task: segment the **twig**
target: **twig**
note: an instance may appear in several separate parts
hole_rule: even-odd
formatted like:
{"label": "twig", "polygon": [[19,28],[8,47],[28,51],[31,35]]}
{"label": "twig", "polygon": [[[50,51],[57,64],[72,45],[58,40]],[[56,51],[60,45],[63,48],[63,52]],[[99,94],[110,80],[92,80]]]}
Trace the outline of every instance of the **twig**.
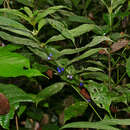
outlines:
{"label": "twig", "polygon": [[18,118],[16,114],[15,118],[16,126],[16,130],[19,130],[18,122]]}

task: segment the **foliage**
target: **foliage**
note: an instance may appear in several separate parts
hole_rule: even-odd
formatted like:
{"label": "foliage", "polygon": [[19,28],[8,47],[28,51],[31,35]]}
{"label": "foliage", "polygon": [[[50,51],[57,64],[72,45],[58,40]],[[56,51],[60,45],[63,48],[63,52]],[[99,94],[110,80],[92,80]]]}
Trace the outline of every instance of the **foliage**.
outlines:
{"label": "foliage", "polygon": [[[101,0],[97,1],[85,0],[41,0],[37,1],[31,0],[16,0],[15,1],[0,0],[0,83],[0,92],[8,99],[10,107],[9,109],[9,113],[0,115],[0,124],[3,129],[33,129],[38,126],[39,129],[48,129],[54,130],[68,128],[85,128],[118,130],[125,126],[126,130],[130,128],[126,125],[130,125],[129,116],[130,90],[130,85],[129,81],[130,75],[130,59],[129,52],[130,46],[128,24],[130,9],[130,2],[123,0]],[[2,104],[6,104],[6,100],[4,101],[1,97],[0,102],[0,110],[3,111]],[[125,111],[125,116],[121,113]],[[12,125],[9,124],[11,120]]]}

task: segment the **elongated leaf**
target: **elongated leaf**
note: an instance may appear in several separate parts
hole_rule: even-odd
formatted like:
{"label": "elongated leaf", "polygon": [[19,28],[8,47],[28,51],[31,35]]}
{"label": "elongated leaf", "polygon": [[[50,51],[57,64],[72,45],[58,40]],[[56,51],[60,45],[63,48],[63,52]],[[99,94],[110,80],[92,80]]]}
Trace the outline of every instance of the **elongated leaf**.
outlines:
{"label": "elongated leaf", "polygon": [[28,47],[32,52],[43,59],[43,60],[47,60],[48,59],[48,55],[44,52],[44,50],[30,47]]}
{"label": "elongated leaf", "polygon": [[30,46],[38,48],[41,46],[37,44],[40,44],[38,43],[37,43],[34,41],[30,39],[17,37],[13,35],[0,31],[0,37],[3,38],[3,39],[11,42],[17,44]]}
{"label": "elongated leaf", "polygon": [[87,47],[91,47],[95,46],[104,41],[112,41],[109,37],[103,36],[95,36],[92,41],[88,44],[87,43]]}
{"label": "elongated leaf", "polygon": [[127,0],[112,0],[111,4],[112,8],[113,9],[117,8],[117,7],[122,4]]}
{"label": "elongated leaf", "polygon": [[23,9],[30,18],[34,17],[33,16],[33,14],[31,10],[29,9],[31,8],[25,7]]}
{"label": "elongated leaf", "polygon": [[8,97],[9,102],[11,105],[16,103],[23,102],[34,102],[33,98],[32,97],[32,96],[28,95],[30,94],[27,94],[21,89],[14,85],[10,84],[0,84],[0,92],[4,94],[5,96],[6,94],[7,99]]}
{"label": "elongated leaf", "polygon": [[60,22],[56,20],[50,19],[46,20],[50,23],[48,24],[51,24],[53,28],[57,29],[65,38],[71,39],[73,43],[75,42],[74,38],[72,34],[71,35],[70,31],[64,26],[65,25]]}
{"label": "elongated leaf", "polygon": [[67,108],[65,109],[64,114],[64,122],[65,122],[70,119],[74,117],[76,117],[83,114],[85,111],[88,105],[86,102],[78,102],[74,104],[73,104]]}
{"label": "elongated leaf", "polygon": [[127,60],[126,69],[126,71],[129,77],[130,77],[130,56]]}
{"label": "elongated leaf", "polygon": [[96,53],[100,50],[102,49],[100,48],[94,48],[96,49],[92,49],[87,51],[81,55],[75,58],[70,61],[69,61],[67,65],[68,65],[74,62],[81,60],[90,56]]}
{"label": "elongated leaf", "polygon": [[19,54],[10,52],[7,50],[5,49],[8,49],[9,48],[0,47],[0,50],[2,50],[2,48],[5,50],[3,51],[0,52],[0,76],[3,77],[10,77],[25,76],[31,77],[34,76],[45,76],[39,72],[39,71],[35,69],[31,69],[30,66],[29,60],[23,56]]}
{"label": "elongated leaf", "polygon": [[61,51],[58,57],[65,55],[71,54],[78,53],[88,48],[88,47],[92,47],[97,45],[106,40],[111,41],[111,39],[107,37],[103,36],[95,36],[91,42],[87,44],[86,45],[86,46],[80,48],[72,49],[65,49]]}
{"label": "elongated leaf", "polygon": [[[81,35],[94,29],[95,27],[95,25],[91,24],[85,24],[81,25],[71,30],[70,31],[70,32],[73,37],[77,37]],[[63,36],[61,35],[57,35],[52,37],[48,40],[47,41],[46,43],[57,41],[67,39]]]}
{"label": "elongated leaf", "polygon": [[[22,24],[21,24],[18,22],[9,18],[3,17],[5,16],[0,16],[0,25],[3,26],[7,26],[12,27],[18,29],[25,30],[29,32],[29,30]],[[0,10],[1,10],[1,9],[0,8]]]}
{"label": "elongated leaf", "polygon": [[130,119],[112,119],[111,120],[107,120],[99,121],[103,124],[112,125],[130,125]]}
{"label": "elongated leaf", "polygon": [[70,123],[63,126],[61,129],[68,128],[89,128],[98,129],[111,130],[120,130],[120,129],[112,127],[112,126],[100,123],[101,122],[73,122],[75,123]]}
{"label": "elongated leaf", "polygon": [[100,0],[104,5],[104,7],[105,5],[108,10],[108,6],[106,2],[104,1],[106,0]]}
{"label": "elongated leaf", "polygon": [[87,67],[86,71],[94,71],[92,72],[100,71],[104,71],[102,69],[95,67]]}
{"label": "elongated leaf", "polygon": [[61,82],[60,82],[58,83],[52,84],[52,85],[42,90],[41,91],[37,96],[36,98],[36,102],[37,104],[42,100],[44,100],[49,97],[55,94],[61,90],[65,85],[67,83]]}
{"label": "elongated leaf", "polygon": [[1,16],[0,17],[0,28],[4,29],[8,31],[14,32],[14,33],[29,37],[30,38],[36,40],[31,33],[31,31],[30,31],[22,24],[16,21],[9,18],[8,18]]}
{"label": "elongated leaf", "polygon": [[17,0],[17,2],[21,3],[27,6],[33,7],[33,1],[35,0]]}
{"label": "elongated leaf", "polygon": [[52,54],[53,59],[56,59],[59,55],[60,53],[61,52],[56,49],[50,46],[46,46],[45,49],[45,50],[48,54]]}
{"label": "elongated leaf", "polygon": [[24,46],[18,45],[8,44],[7,46],[1,47],[0,48],[0,52],[2,52],[3,50],[3,52],[7,51],[12,52],[10,51],[14,51],[23,47]]}
{"label": "elongated leaf", "polygon": [[26,15],[15,9],[11,9],[4,8],[0,9],[0,12],[4,13],[8,13],[13,15],[18,16],[23,19],[29,22],[30,23],[31,23],[30,18],[26,16]]}
{"label": "elongated leaf", "polygon": [[68,19],[69,21],[74,22],[84,23],[89,24],[94,24],[94,22],[90,19],[86,17],[80,16],[75,16],[77,15],[73,16],[69,16]]}
{"label": "elongated leaf", "polygon": [[47,9],[42,11],[42,12],[38,14],[35,20],[36,23],[43,18],[50,14],[54,13],[60,9],[64,8],[68,8],[64,6],[55,6],[53,7],[47,8]]}
{"label": "elongated leaf", "polygon": [[130,125],[130,119],[111,119],[109,120],[105,120],[97,122],[78,122],[70,123],[65,125],[60,129],[69,128],[92,128],[99,129],[103,129],[108,130],[106,129],[111,130],[120,130],[117,128],[115,128],[110,125]]}
{"label": "elongated leaf", "polygon": [[0,24],[0,28],[1,28],[8,31],[21,35],[27,37],[36,41],[37,43],[38,41],[38,40],[34,38],[32,34],[30,34],[32,33],[25,30],[17,29],[16,29],[13,27],[1,26]]}
{"label": "elongated leaf", "polygon": [[[109,78],[107,74],[100,72],[95,72],[97,73],[93,72],[89,72],[81,74],[84,78],[91,79],[96,80],[94,79],[104,82],[104,81],[108,82],[109,80]],[[111,78],[111,83],[115,83],[114,82]]]}
{"label": "elongated leaf", "polygon": [[46,24],[47,24],[47,20],[45,19],[41,19],[38,23],[38,30],[39,32],[41,28]]}

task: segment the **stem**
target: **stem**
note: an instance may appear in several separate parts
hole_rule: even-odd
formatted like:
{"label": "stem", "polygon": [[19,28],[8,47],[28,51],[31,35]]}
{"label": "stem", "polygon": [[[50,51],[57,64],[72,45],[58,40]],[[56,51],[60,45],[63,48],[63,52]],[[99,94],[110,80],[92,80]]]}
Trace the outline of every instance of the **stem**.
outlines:
{"label": "stem", "polygon": [[111,33],[112,31],[112,11],[113,13],[112,4],[112,0],[111,1],[111,6],[108,8],[109,16],[110,28]]}
{"label": "stem", "polygon": [[96,114],[99,118],[101,120],[103,119],[101,117],[92,105],[92,104],[87,101],[85,97],[81,94],[80,93],[74,86],[72,86],[79,95],[86,101]]}
{"label": "stem", "polygon": [[108,71],[109,83],[109,90],[111,90],[111,56],[109,52],[108,57]]}
{"label": "stem", "polygon": [[111,33],[112,31],[112,12],[110,12],[109,15],[110,28]]}
{"label": "stem", "polygon": [[117,69],[117,81],[119,81],[119,74],[120,72],[118,68]]}
{"label": "stem", "polygon": [[114,87],[115,87],[119,84],[126,74],[126,71],[121,77],[119,81],[118,79],[118,81],[115,85]]}
{"label": "stem", "polygon": [[16,114],[15,118],[16,126],[16,130],[19,130],[18,122],[18,118]]}
{"label": "stem", "polygon": [[121,57],[124,53],[126,49],[125,47],[124,50],[122,52],[120,57],[118,57],[118,58],[112,67],[112,68],[117,64]]}

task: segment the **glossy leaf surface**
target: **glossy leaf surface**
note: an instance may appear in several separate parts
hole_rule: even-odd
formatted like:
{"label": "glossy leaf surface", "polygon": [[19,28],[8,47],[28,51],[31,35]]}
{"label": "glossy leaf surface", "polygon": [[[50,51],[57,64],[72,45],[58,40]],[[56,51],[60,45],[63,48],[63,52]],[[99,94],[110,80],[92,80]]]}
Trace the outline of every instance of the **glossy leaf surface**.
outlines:
{"label": "glossy leaf surface", "polygon": [[29,60],[23,56],[19,54],[12,52],[9,51],[7,47],[0,47],[0,67],[1,65],[0,70],[0,76],[3,77],[10,77],[25,76],[29,77],[36,76],[43,76],[39,71],[35,69],[31,69],[30,66]]}
{"label": "glossy leaf surface", "polygon": [[58,82],[60,83],[55,83],[48,87],[47,87],[39,92],[36,98],[36,102],[38,103],[43,100],[44,100],[49,97],[57,93],[64,87],[66,83],[62,82]]}

